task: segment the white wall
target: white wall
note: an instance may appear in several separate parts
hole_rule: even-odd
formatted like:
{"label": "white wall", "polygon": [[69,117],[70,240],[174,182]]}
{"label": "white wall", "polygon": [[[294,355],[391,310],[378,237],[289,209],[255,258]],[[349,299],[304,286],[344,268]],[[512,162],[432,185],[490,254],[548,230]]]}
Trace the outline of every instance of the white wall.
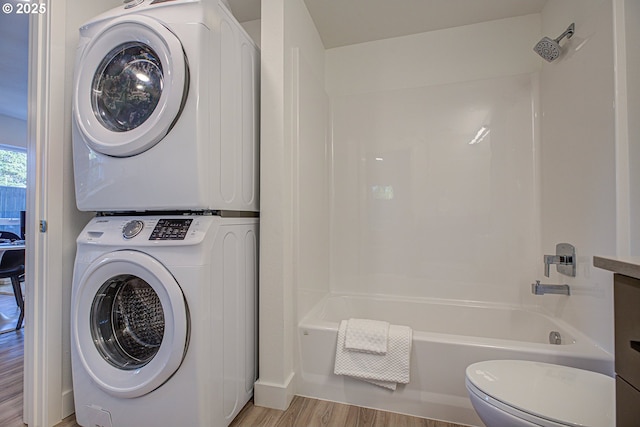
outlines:
{"label": "white wall", "polygon": [[521,17],[493,21],[402,37],[393,38],[336,48],[327,50],[326,90],[331,96],[436,85],[527,73],[539,69],[539,61],[535,55],[531,56],[531,41],[535,42],[540,30],[540,19],[538,13]]}
{"label": "white wall", "polygon": [[[608,351],[613,352],[612,278],[610,273],[593,267],[593,255],[616,254],[616,188],[614,92],[612,0],[567,0],[548,2],[542,13],[542,30],[547,36],[555,38],[573,21],[576,25],[575,34],[564,46],[565,54],[554,62],[543,66],[540,79],[542,118],[541,176],[542,180],[541,212],[542,216],[542,252],[553,255],[556,243],[567,242],[575,245],[578,260],[577,277],[571,278],[558,274],[553,267],[550,279],[544,279],[549,283],[569,283],[572,294],[569,298],[548,296],[530,298],[592,337]],[[542,276],[542,257],[537,275]]]}
{"label": "white wall", "polygon": [[2,133],[0,135],[0,145],[13,146],[26,149],[27,141],[27,124],[26,120],[22,120],[0,114],[0,129],[2,129]]}
{"label": "white wall", "polygon": [[261,30],[261,19],[246,21],[241,23],[242,26],[247,32],[256,44],[260,47],[261,43],[261,36],[260,38]]}
{"label": "white wall", "polygon": [[308,58],[310,54],[318,55],[318,60],[323,60],[324,49],[318,49],[310,53],[306,50],[295,48],[292,57],[292,98],[293,102],[291,130],[294,165],[294,223],[295,228],[294,249],[295,278],[297,298],[296,310],[298,322],[329,290],[329,271],[330,208],[331,204],[329,190],[330,154],[328,142],[331,138],[329,124],[329,101],[324,89],[323,70],[314,69]]}
{"label": "white wall", "polygon": [[327,192],[325,139],[327,102],[322,89],[324,65],[324,48],[313,22],[302,0],[275,0],[262,3],[261,124],[261,240],[259,320],[260,324],[259,351],[259,379],[255,385],[255,401],[256,405],[285,409],[293,396],[295,384],[295,330],[297,323],[297,296],[311,301],[328,288],[328,219],[326,202]]}
{"label": "white wall", "polygon": [[[333,133],[333,204],[331,254],[331,291],[520,303],[522,292],[529,292],[539,254],[539,225],[536,145],[534,123],[540,60],[531,49],[540,36],[540,16],[536,14],[326,50],[326,86],[331,98]],[[468,144],[483,125],[491,130],[482,143]]]}

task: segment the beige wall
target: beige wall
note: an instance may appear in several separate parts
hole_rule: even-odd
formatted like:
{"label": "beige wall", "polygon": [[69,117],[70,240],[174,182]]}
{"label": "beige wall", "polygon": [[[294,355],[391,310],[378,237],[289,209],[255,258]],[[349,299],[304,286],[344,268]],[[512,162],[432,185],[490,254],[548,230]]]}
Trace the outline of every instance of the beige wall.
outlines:
{"label": "beige wall", "polygon": [[640,119],[640,69],[640,22],[640,2],[633,0],[619,0],[618,3],[624,5],[624,34],[620,35],[625,39],[625,53],[626,70],[624,70],[626,77],[626,91],[627,97],[626,124],[628,128],[629,159],[630,177],[629,181],[630,185],[629,189],[631,210],[630,211],[630,226],[631,230],[630,237],[630,254],[636,256],[640,255]]}

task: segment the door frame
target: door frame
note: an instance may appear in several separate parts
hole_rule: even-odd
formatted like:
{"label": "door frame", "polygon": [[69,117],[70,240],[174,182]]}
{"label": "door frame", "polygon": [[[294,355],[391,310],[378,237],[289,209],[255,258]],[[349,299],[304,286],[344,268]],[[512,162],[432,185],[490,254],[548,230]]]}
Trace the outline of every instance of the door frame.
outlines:
{"label": "door frame", "polygon": [[64,174],[65,108],[61,108],[60,101],[65,99],[65,85],[59,83],[64,80],[66,56],[65,39],[66,0],[57,0],[54,8],[51,0],[40,0],[40,4],[44,5],[45,13],[30,15],[29,44],[28,122],[27,143],[27,178],[26,293],[26,316],[24,362],[24,421],[30,426],[51,426],[63,418],[62,368],[63,338],[63,274],[63,229],[62,224],[64,209]]}

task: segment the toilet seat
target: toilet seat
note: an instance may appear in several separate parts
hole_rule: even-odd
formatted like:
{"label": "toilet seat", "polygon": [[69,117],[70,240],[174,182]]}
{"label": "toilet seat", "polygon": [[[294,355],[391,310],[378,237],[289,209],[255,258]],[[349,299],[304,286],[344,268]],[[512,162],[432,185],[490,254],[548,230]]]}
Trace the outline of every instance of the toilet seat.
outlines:
{"label": "toilet seat", "polygon": [[615,380],[605,375],[580,369],[538,362],[511,360],[482,361],[471,365],[466,369],[466,381],[467,389],[486,404],[533,424],[554,427],[598,427],[615,425]]}

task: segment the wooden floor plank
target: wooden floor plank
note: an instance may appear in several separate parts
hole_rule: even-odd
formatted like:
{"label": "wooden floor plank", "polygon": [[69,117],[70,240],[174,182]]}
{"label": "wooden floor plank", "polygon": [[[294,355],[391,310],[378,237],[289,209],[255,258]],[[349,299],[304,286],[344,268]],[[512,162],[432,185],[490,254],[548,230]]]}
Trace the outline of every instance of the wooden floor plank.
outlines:
{"label": "wooden floor plank", "polygon": [[295,395],[288,409],[282,413],[277,421],[274,425],[268,427],[294,427],[298,425],[296,423],[300,414],[304,409],[308,401]]}
{"label": "wooden floor plank", "polygon": [[353,426],[357,425],[358,419],[359,409],[357,406],[349,405],[344,405],[346,409],[345,425]]}
{"label": "wooden floor plank", "polygon": [[350,409],[349,405],[338,404],[334,404],[331,413],[330,417],[328,417],[326,421],[326,425],[331,426],[339,425],[340,422],[345,423],[348,421],[348,417]]}
{"label": "wooden floor plank", "polygon": [[374,425],[376,417],[380,411],[378,411],[368,408],[358,407],[358,414],[357,427],[371,427]]}
{"label": "wooden floor plank", "polygon": [[236,417],[230,425],[230,427],[252,426],[261,427],[274,426],[284,412],[274,409],[256,406],[250,401],[245,406],[241,412]]}

